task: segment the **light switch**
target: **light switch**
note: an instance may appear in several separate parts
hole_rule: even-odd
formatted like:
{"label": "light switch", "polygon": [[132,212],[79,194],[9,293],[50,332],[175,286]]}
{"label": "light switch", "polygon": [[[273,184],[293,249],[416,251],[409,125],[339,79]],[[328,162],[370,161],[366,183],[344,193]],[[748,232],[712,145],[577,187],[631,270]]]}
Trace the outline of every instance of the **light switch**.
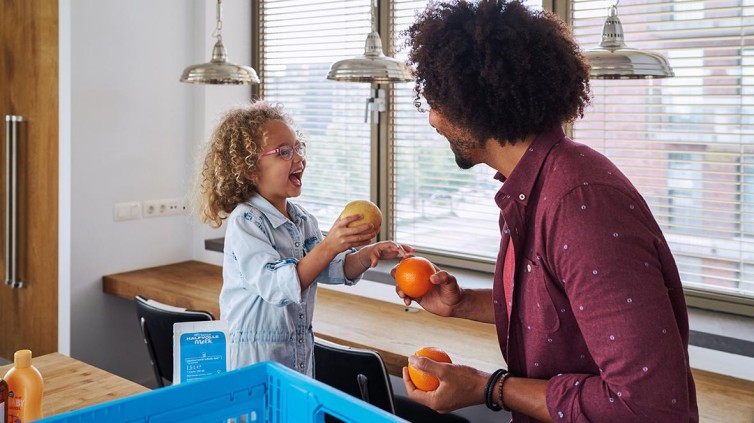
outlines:
{"label": "light switch", "polygon": [[139,219],[142,217],[142,206],[141,202],[137,201],[133,201],[131,202],[127,202],[115,203],[114,208],[114,221],[119,221]]}

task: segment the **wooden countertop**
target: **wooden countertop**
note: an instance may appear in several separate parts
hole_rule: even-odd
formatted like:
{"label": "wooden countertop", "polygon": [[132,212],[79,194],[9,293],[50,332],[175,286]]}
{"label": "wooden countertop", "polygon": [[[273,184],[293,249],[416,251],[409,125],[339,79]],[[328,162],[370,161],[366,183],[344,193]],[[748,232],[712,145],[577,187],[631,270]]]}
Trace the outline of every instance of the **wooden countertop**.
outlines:
{"label": "wooden countertop", "polygon": [[[424,311],[409,311],[400,305],[319,287],[313,325],[315,335],[341,344],[372,349],[380,352],[391,374],[400,375],[402,367],[406,365],[407,357],[420,347],[433,346],[444,349],[455,363],[464,364],[489,372],[505,365],[498,347],[494,326],[465,320],[439,317]],[[218,296],[222,285],[222,267],[194,261],[187,261],[169,265],[103,276],[103,291],[132,301],[136,294],[165,303],[192,309],[208,310],[219,318]],[[754,422],[754,382],[734,378],[694,369],[701,422]]]}
{"label": "wooden countertop", "polygon": [[[150,389],[90,365],[58,353],[52,353],[33,358],[32,363],[42,374],[44,382],[44,392],[42,404],[43,415],[47,417],[58,414],[149,391]],[[13,365],[0,366],[0,375],[4,375]]]}
{"label": "wooden countertop", "polygon": [[[319,337],[341,344],[376,350],[381,354],[391,374],[400,375],[409,355],[423,346],[433,346],[445,350],[454,362],[469,365],[490,372],[505,365],[498,347],[494,326],[465,320],[439,317],[425,311],[332,290],[319,286],[313,322],[314,333]],[[222,284],[222,267],[194,261],[189,261],[164,266],[103,276],[103,291],[132,301],[136,294],[168,304],[193,309],[210,311],[218,319],[220,315],[218,299]]]}

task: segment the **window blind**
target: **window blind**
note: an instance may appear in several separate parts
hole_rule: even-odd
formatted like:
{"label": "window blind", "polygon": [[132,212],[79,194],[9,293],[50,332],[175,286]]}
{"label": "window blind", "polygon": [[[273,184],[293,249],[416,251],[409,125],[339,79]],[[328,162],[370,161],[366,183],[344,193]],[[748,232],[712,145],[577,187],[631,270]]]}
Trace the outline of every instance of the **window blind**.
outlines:
{"label": "window blind", "polygon": [[[593,104],[573,127],[574,139],[597,148],[621,168],[644,196],[659,222],[675,256],[684,284],[689,287],[754,298],[754,134],[754,1],[696,0],[663,1],[653,0],[622,0],[617,8],[628,46],[661,52],[668,57],[676,75],[670,79],[618,81],[592,80]],[[571,4],[574,34],[584,49],[597,45],[609,4],[603,1],[573,0]]]}
{"label": "window blind", "polygon": [[[428,114],[418,112],[414,105],[413,83],[395,84],[392,90],[393,99],[390,110],[390,140],[391,204],[394,221],[394,238],[398,241],[438,255],[463,258],[466,265],[473,261],[489,264],[496,258],[500,240],[498,225],[499,211],[493,197],[502,184],[492,178],[496,172],[485,165],[479,165],[467,170],[458,169],[446,139],[438,134],[428,123]],[[392,29],[391,45],[400,47],[406,44],[402,32],[414,22],[417,11],[424,10],[428,2],[424,0],[398,0],[393,2],[390,14],[390,25]],[[406,61],[407,52],[396,48],[395,57]],[[530,7],[541,8],[541,1],[527,2]]]}
{"label": "window blind", "polygon": [[323,230],[328,230],[348,201],[358,198],[370,199],[370,124],[364,122],[365,101],[370,95],[370,85],[327,81],[326,76],[332,62],[363,53],[365,39],[371,28],[370,2],[361,0],[276,0],[260,2],[260,72],[262,76],[261,97],[268,101],[283,104],[307,142],[307,167],[304,174],[302,195],[295,200],[316,216]]}

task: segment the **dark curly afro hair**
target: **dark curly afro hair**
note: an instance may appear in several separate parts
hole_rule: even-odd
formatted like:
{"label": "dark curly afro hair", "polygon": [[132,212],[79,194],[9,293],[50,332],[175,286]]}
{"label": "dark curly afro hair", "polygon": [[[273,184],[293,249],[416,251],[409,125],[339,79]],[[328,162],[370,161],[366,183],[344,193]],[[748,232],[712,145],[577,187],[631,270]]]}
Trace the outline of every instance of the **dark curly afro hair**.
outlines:
{"label": "dark curly afro hair", "polygon": [[415,70],[417,103],[422,95],[429,106],[441,113],[447,120],[468,130],[474,138],[483,142],[491,138],[512,142],[550,129],[583,116],[584,108],[590,103],[589,66],[568,28],[559,18],[548,12],[531,10],[517,1],[483,0],[478,2],[462,1],[432,2],[406,32],[409,48],[409,63]]}

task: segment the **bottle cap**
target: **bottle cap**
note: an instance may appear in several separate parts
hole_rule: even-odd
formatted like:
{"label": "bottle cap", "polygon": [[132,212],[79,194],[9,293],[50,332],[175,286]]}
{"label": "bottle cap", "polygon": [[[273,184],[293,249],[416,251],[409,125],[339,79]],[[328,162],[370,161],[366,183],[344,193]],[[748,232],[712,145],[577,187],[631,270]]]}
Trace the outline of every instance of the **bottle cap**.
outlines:
{"label": "bottle cap", "polygon": [[23,368],[30,367],[32,359],[32,351],[27,349],[22,350],[15,351],[14,358],[14,366],[17,368]]}

